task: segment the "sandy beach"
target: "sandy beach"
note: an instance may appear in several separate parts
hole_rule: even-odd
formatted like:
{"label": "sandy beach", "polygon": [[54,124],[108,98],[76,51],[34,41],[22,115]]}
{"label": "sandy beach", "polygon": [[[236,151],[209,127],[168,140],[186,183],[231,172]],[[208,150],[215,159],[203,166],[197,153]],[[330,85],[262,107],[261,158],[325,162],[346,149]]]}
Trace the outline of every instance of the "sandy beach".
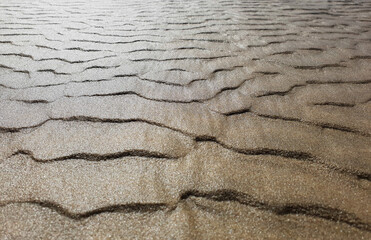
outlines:
{"label": "sandy beach", "polygon": [[1,0],[0,5],[0,239],[279,239],[371,239],[371,1],[346,1],[222,0],[158,1],[16,0]]}

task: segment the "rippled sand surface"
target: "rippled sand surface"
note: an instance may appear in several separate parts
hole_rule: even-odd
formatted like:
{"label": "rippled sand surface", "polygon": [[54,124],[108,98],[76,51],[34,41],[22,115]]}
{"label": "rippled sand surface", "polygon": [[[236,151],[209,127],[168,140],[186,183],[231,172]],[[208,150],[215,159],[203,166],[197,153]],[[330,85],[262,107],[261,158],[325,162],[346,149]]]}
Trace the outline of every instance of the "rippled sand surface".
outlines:
{"label": "rippled sand surface", "polygon": [[371,239],[371,1],[286,1],[282,0],[254,1],[210,0],[168,1],[2,0],[0,9],[0,239],[364,239]]}

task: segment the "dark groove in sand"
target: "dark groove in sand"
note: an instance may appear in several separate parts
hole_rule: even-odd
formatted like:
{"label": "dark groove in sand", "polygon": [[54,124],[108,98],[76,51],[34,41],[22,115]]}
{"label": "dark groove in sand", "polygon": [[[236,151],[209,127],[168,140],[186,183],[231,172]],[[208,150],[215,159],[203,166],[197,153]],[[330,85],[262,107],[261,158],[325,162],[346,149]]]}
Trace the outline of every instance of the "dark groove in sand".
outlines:
{"label": "dark groove in sand", "polygon": [[102,214],[109,213],[129,213],[133,212],[140,213],[150,213],[160,211],[172,211],[177,208],[180,203],[191,198],[201,198],[217,202],[236,202],[243,205],[255,208],[262,211],[267,211],[277,215],[301,215],[305,217],[313,217],[322,219],[336,223],[340,222],[361,230],[371,232],[371,226],[355,216],[355,214],[346,212],[338,209],[315,204],[311,205],[305,205],[296,203],[279,205],[280,204],[271,204],[257,199],[245,193],[236,191],[231,189],[221,189],[214,191],[207,191],[189,190],[181,193],[178,200],[175,204],[173,203],[129,203],[125,204],[109,205],[92,210],[83,212],[72,212],[61,205],[52,201],[44,200],[7,201],[0,203],[0,207],[5,207],[11,205],[35,205],[43,208],[47,208],[67,218],[79,221]]}

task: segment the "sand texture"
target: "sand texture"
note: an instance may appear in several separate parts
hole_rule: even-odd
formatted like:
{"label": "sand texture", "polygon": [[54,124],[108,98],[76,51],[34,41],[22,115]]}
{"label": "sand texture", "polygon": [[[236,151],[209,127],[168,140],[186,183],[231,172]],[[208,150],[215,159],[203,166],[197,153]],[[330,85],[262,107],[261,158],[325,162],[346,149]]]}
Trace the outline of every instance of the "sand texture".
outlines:
{"label": "sand texture", "polygon": [[0,0],[0,240],[68,239],[371,239],[371,1],[220,0],[165,1],[161,0],[93,0]]}

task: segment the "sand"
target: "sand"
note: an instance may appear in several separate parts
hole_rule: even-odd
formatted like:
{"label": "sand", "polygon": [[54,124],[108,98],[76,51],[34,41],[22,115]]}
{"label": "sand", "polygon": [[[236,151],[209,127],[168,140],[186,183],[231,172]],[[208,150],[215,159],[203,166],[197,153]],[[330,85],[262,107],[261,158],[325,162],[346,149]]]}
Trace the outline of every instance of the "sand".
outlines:
{"label": "sand", "polygon": [[0,6],[0,239],[371,239],[371,1],[208,1],[113,1],[61,0],[55,1],[3,0]]}

